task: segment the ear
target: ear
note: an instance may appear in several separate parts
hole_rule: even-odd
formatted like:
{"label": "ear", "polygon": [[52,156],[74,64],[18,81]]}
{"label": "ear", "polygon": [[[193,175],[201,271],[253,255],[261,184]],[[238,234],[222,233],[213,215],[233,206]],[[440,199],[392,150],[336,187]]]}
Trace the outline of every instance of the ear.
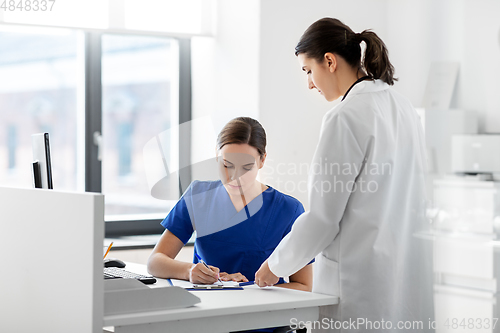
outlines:
{"label": "ear", "polygon": [[328,52],[329,53],[325,53],[324,58],[326,65],[327,65],[330,72],[334,72],[336,70],[337,64],[337,59],[335,54]]}
{"label": "ear", "polygon": [[266,161],[267,153],[265,154],[260,159],[260,164],[259,169],[261,169],[264,165],[265,159]]}

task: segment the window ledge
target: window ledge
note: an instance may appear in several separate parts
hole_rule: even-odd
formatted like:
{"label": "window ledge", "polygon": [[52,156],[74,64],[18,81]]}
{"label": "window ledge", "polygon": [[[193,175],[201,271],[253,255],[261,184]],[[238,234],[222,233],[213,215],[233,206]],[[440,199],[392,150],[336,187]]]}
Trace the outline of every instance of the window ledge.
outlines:
{"label": "window ledge", "polygon": [[[144,235],[126,236],[105,238],[105,244],[109,244],[113,242],[112,250],[119,250],[140,249],[144,249],[153,248],[159,240],[161,236],[160,234],[155,234],[153,235]],[[195,236],[195,232],[186,245],[190,245],[194,244]]]}

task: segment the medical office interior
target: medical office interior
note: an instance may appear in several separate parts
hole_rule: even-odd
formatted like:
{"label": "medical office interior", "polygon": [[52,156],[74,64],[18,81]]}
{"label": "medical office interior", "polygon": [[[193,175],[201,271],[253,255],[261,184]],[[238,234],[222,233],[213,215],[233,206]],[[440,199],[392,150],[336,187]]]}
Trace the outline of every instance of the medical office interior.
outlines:
{"label": "medical office interior", "polygon": [[[309,90],[293,50],[305,28],[321,17],[336,17],[358,32],[372,28],[385,42],[398,79],[393,88],[409,98],[422,119],[427,145],[427,225],[415,236],[431,248],[432,271],[426,272],[432,281],[434,318],[425,318],[425,325],[439,323],[428,332],[499,332],[498,296],[500,273],[500,85],[500,2],[496,0],[311,0],[174,0],[170,1],[96,0],[67,2],[56,0],[44,12],[6,6],[0,9],[0,187],[32,189],[32,133],[49,132],[54,190],[104,193],[104,246],[115,243],[108,256],[144,265],[163,228],[159,225],[181,193],[155,194],[155,188],[164,176],[151,168],[150,144],[160,137],[170,144],[165,157],[173,171],[190,180],[206,177],[197,166],[214,156],[216,133],[233,117],[248,116],[259,120],[267,132],[268,141],[266,165],[259,175],[261,181],[300,200],[308,210],[307,175],[318,139],[322,116],[339,102],[328,103],[314,90]],[[9,223],[23,224],[0,216],[1,240],[14,239],[21,248],[25,234],[8,235]],[[181,259],[191,261],[194,249],[188,245],[180,252]],[[59,230],[48,230],[38,237],[55,237]],[[185,166],[193,166],[187,176],[180,173]],[[17,249],[1,247],[14,255]],[[1,205],[9,205],[9,199],[4,197]],[[3,299],[0,309],[9,306]]]}

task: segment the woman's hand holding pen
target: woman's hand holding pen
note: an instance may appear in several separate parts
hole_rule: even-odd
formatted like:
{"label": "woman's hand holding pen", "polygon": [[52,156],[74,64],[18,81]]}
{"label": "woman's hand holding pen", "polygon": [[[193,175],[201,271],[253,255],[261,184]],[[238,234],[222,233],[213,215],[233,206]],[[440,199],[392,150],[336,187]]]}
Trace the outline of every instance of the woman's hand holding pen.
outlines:
{"label": "woman's hand holding pen", "polygon": [[212,266],[206,266],[201,262],[192,265],[189,272],[189,281],[194,284],[213,284],[218,281],[219,277],[219,268]]}
{"label": "woman's hand holding pen", "polygon": [[242,274],[238,272],[238,273],[229,274],[225,272],[221,272],[220,275],[220,279],[223,281],[245,282],[249,282],[249,280]]}

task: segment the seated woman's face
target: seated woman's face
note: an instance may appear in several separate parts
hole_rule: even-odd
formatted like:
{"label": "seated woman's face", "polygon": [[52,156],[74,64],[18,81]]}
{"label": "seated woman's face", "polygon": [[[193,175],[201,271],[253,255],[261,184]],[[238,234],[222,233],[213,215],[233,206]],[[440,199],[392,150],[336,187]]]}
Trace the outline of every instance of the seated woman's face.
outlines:
{"label": "seated woman's face", "polygon": [[264,165],[258,153],[257,149],[247,144],[229,144],[220,149],[218,158],[219,168],[219,175],[223,184],[230,195],[241,195],[256,185],[256,179],[259,169]]}

